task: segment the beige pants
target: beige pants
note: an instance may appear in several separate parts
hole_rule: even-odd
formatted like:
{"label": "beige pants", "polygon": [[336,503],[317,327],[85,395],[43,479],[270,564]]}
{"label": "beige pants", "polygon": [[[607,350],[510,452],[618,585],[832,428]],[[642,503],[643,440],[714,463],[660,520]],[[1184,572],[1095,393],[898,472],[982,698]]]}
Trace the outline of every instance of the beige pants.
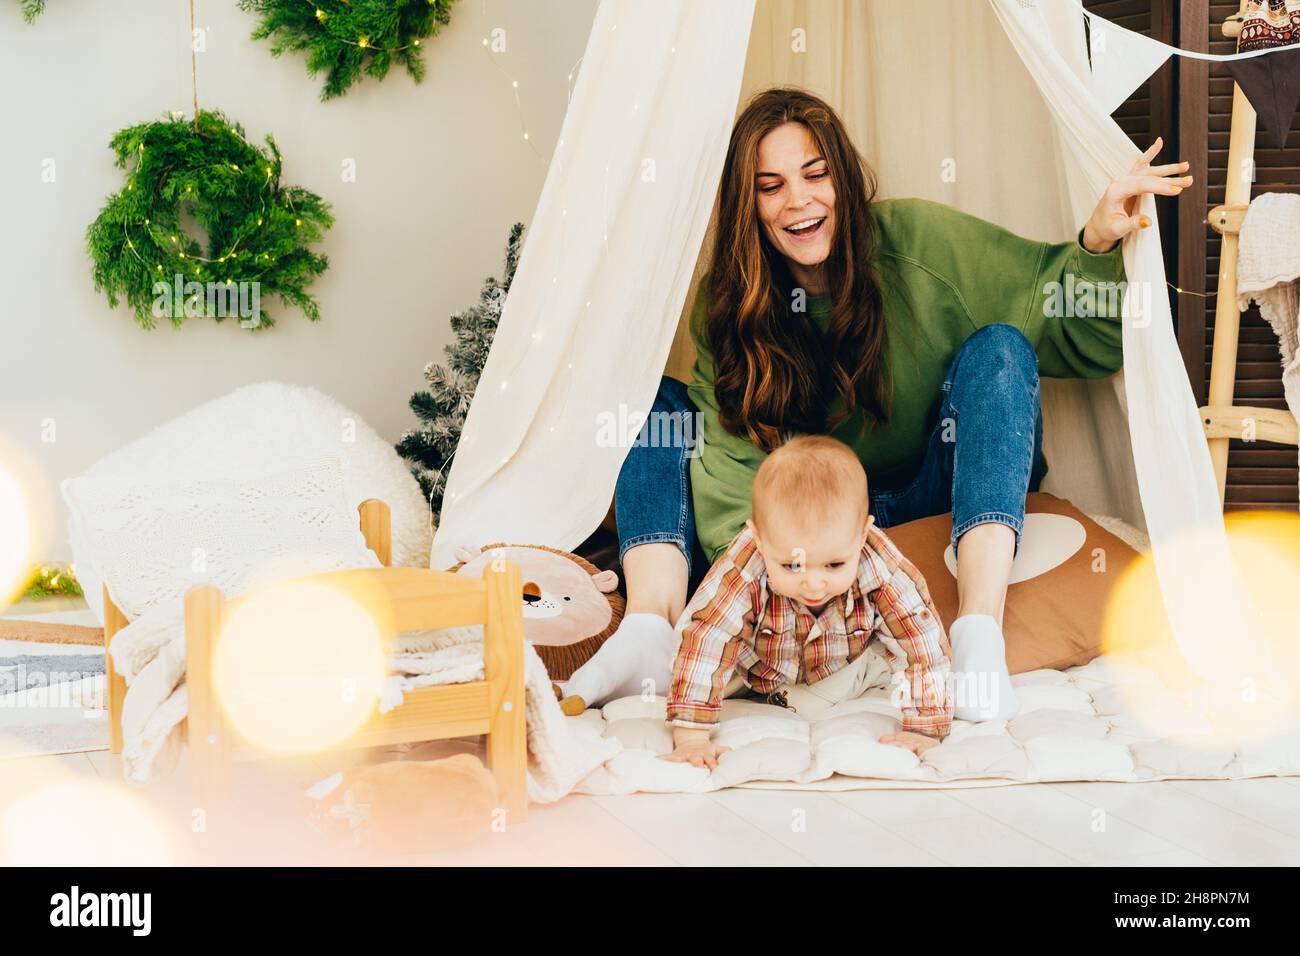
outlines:
{"label": "beige pants", "polygon": [[[817,719],[834,705],[861,696],[866,690],[876,687],[888,687],[892,678],[892,671],[877,640],[869,643],[860,656],[827,678],[811,684],[797,683],[783,687],[787,702],[802,718]],[[735,697],[743,694],[749,689],[741,675],[735,674],[724,688],[724,697]]]}

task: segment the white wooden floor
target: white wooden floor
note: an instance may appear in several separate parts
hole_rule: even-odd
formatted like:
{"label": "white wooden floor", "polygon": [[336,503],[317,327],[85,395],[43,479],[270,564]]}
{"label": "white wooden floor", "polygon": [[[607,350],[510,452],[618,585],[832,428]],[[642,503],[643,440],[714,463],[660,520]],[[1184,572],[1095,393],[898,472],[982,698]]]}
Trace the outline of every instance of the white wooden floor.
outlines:
{"label": "white wooden floor", "polygon": [[[485,835],[462,850],[364,862],[447,865],[1052,865],[1300,865],[1300,778],[1267,778],[1247,781],[1187,781],[1140,784],[1073,783],[942,791],[861,791],[837,793],[734,789],[708,795],[644,794],[620,797],[572,796],[550,806],[532,806],[527,823]],[[95,793],[121,793],[148,809],[149,819],[168,833],[167,863],[343,863],[356,861],[326,847],[303,822],[301,789],[360,756],[333,755],[281,765],[240,765],[240,788],[246,792],[236,832],[219,836],[191,832],[192,805],[186,765],[142,790],[125,787],[118,760],[105,752],[6,761],[0,769],[8,782],[54,775],[91,784]],[[118,851],[81,829],[103,825],[93,820],[72,825],[78,849],[60,849],[67,862],[99,861]]]}
{"label": "white wooden floor", "polygon": [[[571,796],[551,806],[532,806],[527,823],[484,835],[464,850],[371,861],[412,864],[703,865],[1300,865],[1300,778],[1266,778],[1246,781],[1183,781],[1142,784],[1071,783],[959,790],[820,792],[733,789],[709,795],[643,794],[621,797]],[[26,800],[27,828],[38,834],[32,862],[77,864],[91,862],[260,863],[356,863],[327,846],[305,823],[303,789],[349,763],[376,757],[374,752],[323,756],[279,764],[239,765],[236,779],[243,796],[234,833],[196,832],[187,763],[143,789],[126,787],[118,759],[101,752],[0,761],[0,801],[72,782],[72,811],[52,800]],[[139,833],[121,832],[121,809],[111,798],[126,800],[140,827],[163,834],[165,847],[151,852]]]}

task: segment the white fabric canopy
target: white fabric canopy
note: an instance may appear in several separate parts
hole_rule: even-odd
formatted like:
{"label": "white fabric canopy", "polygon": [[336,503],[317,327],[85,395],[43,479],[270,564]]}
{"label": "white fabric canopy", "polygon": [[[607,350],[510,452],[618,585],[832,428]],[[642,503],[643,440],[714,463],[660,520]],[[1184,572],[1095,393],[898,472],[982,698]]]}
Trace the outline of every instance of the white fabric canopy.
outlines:
{"label": "white fabric canopy", "polygon": [[[758,0],[678,1],[602,0],[575,91],[502,319],[453,464],[431,565],[446,568],[456,546],[502,540],[574,549],[596,528],[608,510],[618,472],[665,370],[684,378],[679,321],[701,250],[740,93],[787,81],[806,86],[832,101],[880,178],[882,196],[917,195],[944,201],[1036,239],[1072,239],[1111,179],[1127,171],[1139,152],[1108,114],[1119,91],[1139,86],[1155,57],[1122,58],[1108,45],[1109,78],[1097,81],[1087,63],[1082,15],[1069,0],[950,5],[921,29],[892,2]],[[1044,380],[1045,446],[1051,469],[1045,487],[1091,513],[1106,512],[1148,529],[1170,624],[1190,665],[1202,675],[1224,674],[1226,641],[1243,667],[1251,661],[1206,442],[1173,333],[1157,227],[1126,238],[1125,372],[1103,382]],[[1154,199],[1146,196],[1141,209],[1155,223]],[[610,422],[622,428],[622,440],[608,441]]]}

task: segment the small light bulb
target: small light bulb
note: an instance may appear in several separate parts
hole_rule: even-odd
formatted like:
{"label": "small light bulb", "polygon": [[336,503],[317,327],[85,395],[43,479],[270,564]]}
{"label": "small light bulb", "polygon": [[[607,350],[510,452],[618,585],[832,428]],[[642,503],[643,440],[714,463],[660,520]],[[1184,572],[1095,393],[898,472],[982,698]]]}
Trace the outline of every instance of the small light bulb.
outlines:
{"label": "small light bulb", "polygon": [[368,39],[364,36],[359,38],[358,42],[358,46],[364,48],[368,47]]}

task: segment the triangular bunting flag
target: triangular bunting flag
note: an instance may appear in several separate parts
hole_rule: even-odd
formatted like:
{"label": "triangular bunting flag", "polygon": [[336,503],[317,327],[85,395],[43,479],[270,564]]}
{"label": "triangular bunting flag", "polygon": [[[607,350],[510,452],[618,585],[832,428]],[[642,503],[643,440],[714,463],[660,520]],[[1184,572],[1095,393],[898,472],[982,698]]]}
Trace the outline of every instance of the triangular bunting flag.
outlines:
{"label": "triangular bunting flag", "polygon": [[1290,132],[1300,97],[1300,47],[1278,49],[1265,55],[1230,61],[1224,64],[1239,85],[1256,112],[1259,124],[1266,132],[1266,144],[1275,149],[1285,149],[1286,136]]}
{"label": "triangular bunting flag", "polygon": [[1088,16],[1091,68],[1090,91],[1095,101],[1109,116],[1144,82],[1161,67],[1173,52],[1171,47],[1138,33],[1125,29],[1100,17]]}

